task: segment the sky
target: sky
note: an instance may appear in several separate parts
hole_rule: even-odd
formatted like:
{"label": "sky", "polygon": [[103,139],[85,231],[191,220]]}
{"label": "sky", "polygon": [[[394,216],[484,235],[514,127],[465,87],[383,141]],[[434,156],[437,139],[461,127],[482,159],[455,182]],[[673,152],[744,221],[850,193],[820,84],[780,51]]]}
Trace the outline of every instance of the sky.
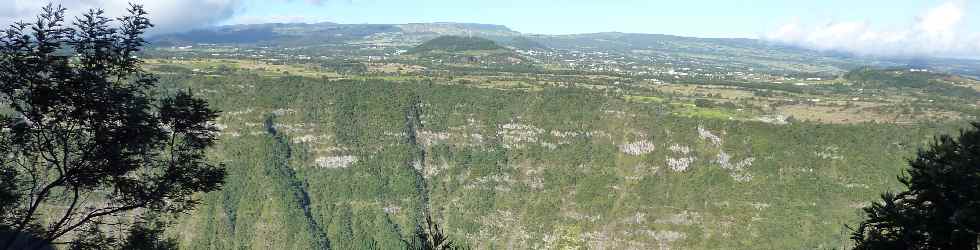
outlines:
{"label": "sky", "polygon": [[[217,25],[280,22],[386,23],[391,24],[419,22],[463,22],[501,24],[520,32],[540,34],[561,34],[607,32],[653,33],[705,37],[753,38],[823,50],[835,50],[872,55],[918,56],[923,55],[980,58],[980,0],[712,0],[401,0],[135,0],[147,6],[157,27],[156,33],[174,32]],[[0,21],[8,23],[12,20],[30,18],[44,3],[38,0],[0,0]],[[103,8],[111,14],[121,13],[129,0],[53,0],[72,9]]]}

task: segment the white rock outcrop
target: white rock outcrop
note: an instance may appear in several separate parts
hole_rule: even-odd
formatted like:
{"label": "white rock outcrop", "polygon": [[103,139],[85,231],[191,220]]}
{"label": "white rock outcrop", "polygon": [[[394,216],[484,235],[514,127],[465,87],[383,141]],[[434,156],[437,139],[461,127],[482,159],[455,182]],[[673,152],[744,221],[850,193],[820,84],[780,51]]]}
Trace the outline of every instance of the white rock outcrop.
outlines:
{"label": "white rock outcrop", "polygon": [[652,153],[655,149],[655,145],[651,142],[646,140],[641,140],[643,141],[638,141],[626,144],[618,145],[620,151],[626,154],[636,156]]}
{"label": "white rock outcrop", "polygon": [[335,169],[348,168],[352,166],[353,164],[357,162],[357,157],[348,155],[349,156],[343,156],[321,157],[314,160],[318,168]]}

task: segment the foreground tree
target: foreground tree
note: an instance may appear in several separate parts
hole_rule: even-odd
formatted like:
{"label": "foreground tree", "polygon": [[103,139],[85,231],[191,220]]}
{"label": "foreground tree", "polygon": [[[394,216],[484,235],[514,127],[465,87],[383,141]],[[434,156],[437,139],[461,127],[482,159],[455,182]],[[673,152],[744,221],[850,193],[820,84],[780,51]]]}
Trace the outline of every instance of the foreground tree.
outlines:
{"label": "foreground tree", "polygon": [[[223,167],[206,163],[204,150],[214,143],[216,130],[211,124],[218,114],[206,102],[184,92],[156,93],[157,78],[141,70],[142,61],[135,56],[145,43],[143,33],[152,26],[141,6],[131,4],[130,15],[113,20],[103,16],[102,10],[92,10],[78,18],[69,26],[64,24],[65,9],[48,5],[33,23],[16,23],[0,34],[0,105],[0,120],[4,126],[0,134],[0,231],[7,233],[0,240],[0,249],[36,247],[53,243],[61,245],[60,239],[83,229],[101,230],[90,225],[104,222],[108,225],[132,226],[135,220],[129,218],[144,212],[174,213],[190,209],[197,203],[192,194],[219,189],[226,174]],[[26,246],[23,239],[38,239]]]}
{"label": "foreground tree", "polygon": [[911,160],[907,175],[898,178],[909,190],[896,194],[883,194],[881,200],[864,209],[868,217],[853,233],[852,238],[856,243],[856,249],[978,249],[978,236],[980,236],[980,123],[972,123],[972,129],[962,132],[959,138],[955,139],[946,135],[939,137],[930,149],[919,152],[917,159]]}
{"label": "foreground tree", "polygon": [[430,215],[425,217],[424,225],[419,224],[409,241],[405,241],[407,250],[451,250],[462,249],[461,247],[453,243],[444,233],[439,226],[432,219]]}

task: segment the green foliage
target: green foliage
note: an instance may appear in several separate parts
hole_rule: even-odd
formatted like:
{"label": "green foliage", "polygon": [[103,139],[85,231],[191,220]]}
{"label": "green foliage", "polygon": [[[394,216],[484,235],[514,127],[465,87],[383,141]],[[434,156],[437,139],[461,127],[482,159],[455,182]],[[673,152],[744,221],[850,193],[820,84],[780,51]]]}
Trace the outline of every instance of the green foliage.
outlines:
{"label": "green foliage", "polygon": [[125,227],[122,237],[107,234],[105,228],[112,228],[113,226],[101,221],[97,221],[86,225],[83,229],[79,230],[79,235],[67,244],[67,249],[78,250],[91,250],[108,249],[131,250],[176,250],[178,242],[173,238],[168,238],[164,235],[164,231],[167,225],[154,215],[144,215],[126,229]]}
{"label": "green foliage", "polygon": [[[226,112],[217,122],[223,125],[222,142],[209,155],[237,168],[229,169],[229,181],[221,192],[204,195],[205,206],[185,218],[171,232],[187,249],[313,249],[318,235],[325,235],[332,249],[406,249],[424,213],[438,220],[445,235],[458,245],[475,248],[554,248],[564,236],[569,246],[591,247],[600,233],[617,240],[603,243],[615,247],[656,248],[661,245],[679,248],[815,248],[837,246],[843,241],[841,225],[859,220],[851,206],[900,185],[890,177],[900,173],[900,163],[937,131],[952,131],[956,124],[925,124],[914,126],[883,124],[826,125],[802,122],[781,126],[753,122],[681,117],[660,113],[663,103],[631,101],[606,92],[575,88],[548,88],[532,92],[478,88],[421,82],[405,82],[272,78],[241,74],[218,77],[169,76],[161,80],[166,88],[207,90],[209,102]],[[722,150],[735,162],[755,158],[746,170],[753,178],[739,183],[717,161]],[[646,140],[656,147],[648,154],[632,155],[621,152],[620,145]],[[413,161],[422,150],[426,193],[420,193]],[[408,126],[412,107],[418,107],[417,145],[410,144]],[[679,172],[668,167],[667,158],[694,157],[690,168]],[[723,138],[720,147],[699,137],[698,126]],[[270,114],[276,114],[272,126],[282,139],[271,136],[263,123]],[[347,156],[357,159],[348,165],[329,163]],[[309,194],[308,208],[296,194],[299,189]],[[675,145],[689,149],[686,155],[670,150]],[[310,227],[309,217],[320,227]]]}
{"label": "green foliage", "polygon": [[578,250],[585,249],[585,242],[581,238],[582,231],[580,227],[576,226],[574,226],[567,228],[563,228],[556,234],[559,238],[557,243],[555,249],[564,250]]}
{"label": "green foliage", "polygon": [[934,74],[922,72],[910,72],[899,70],[881,70],[868,67],[862,67],[848,72],[844,77],[845,79],[859,83],[863,86],[872,87],[894,87],[917,88],[923,88],[929,85],[930,81],[935,78]]}
{"label": "green foliage", "polygon": [[[79,229],[99,230],[91,225],[105,218],[146,211],[173,213],[189,210],[197,204],[196,193],[219,190],[224,178],[224,168],[205,160],[205,150],[215,143],[217,129],[209,124],[218,116],[205,101],[185,92],[157,93],[157,78],[142,71],[142,62],[136,55],[145,43],[142,37],[144,31],[152,27],[142,6],[132,4],[128,15],[118,19],[117,25],[100,10],[91,10],[76,19],[71,27],[64,25],[64,8],[47,5],[35,23],[18,23],[5,30],[0,38],[0,98],[6,108],[0,115],[3,126],[0,153],[0,199],[0,209],[0,230],[14,232],[0,239],[0,249],[15,248],[14,242],[28,234],[38,239],[36,245],[45,245],[67,235],[78,235]],[[124,220],[115,224],[126,226],[129,222]]]}
{"label": "green foliage", "polygon": [[487,50],[493,50],[506,49],[494,43],[494,41],[478,37],[448,36],[440,36],[424,43],[414,48],[412,53],[418,53],[434,51],[457,52]]}
{"label": "green foliage", "polygon": [[[17,184],[17,172],[15,169],[7,168],[0,168],[0,211],[13,211],[13,206],[17,205],[17,200],[19,199],[19,195]],[[0,231],[5,231],[12,230],[4,223],[0,225]],[[5,149],[1,152],[7,152]],[[1,148],[6,146],[0,146]]]}
{"label": "green foliage", "polygon": [[420,225],[416,228],[410,241],[406,242],[406,249],[411,250],[449,250],[462,249],[455,244],[449,239],[447,237],[440,227],[432,220],[431,216],[426,216],[424,224]]}
{"label": "green foliage", "polygon": [[367,72],[368,70],[366,65],[360,62],[352,61],[344,60],[346,61],[331,61],[323,62],[319,65],[325,68],[330,69],[342,74],[361,74]]}
{"label": "green foliage", "polygon": [[955,139],[947,135],[940,136],[930,148],[919,152],[917,158],[910,161],[906,176],[899,179],[908,190],[895,194],[884,193],[881,200],[864,209],[867,217],[853,233],[852,238],[857,244],[856,249],[977,249],[980,233],[980,164],[980,123],[974,123],[972,129],[963,132]]}
{"label": "green foliage", "polygon": [[857,84],[861,87],[868,88],[907,88],[920,89],[926,92],[948,96],[972,99],[977,99],[980,94],[972,88],[954,85],[946,81],[952,75],[927,72],[913,72],[908,70],[896,69],[884,70],[867,67],[863,67],[851,71],[844,75],[844,78]]}
{"label": "green foliage", "polygon": [[[68,245],[68,249],[75,250],[86,250],[109,249],[117,248],[119,241],[120,240],[109,236],[99,227],[105,227],[104,223],[100,221],[94,222],[86,225],[79,231],[79,235],[73,239]],[[138,225],[133,225],[134,229],[141,227]]]}
{"label": "green foliage", "polygon": [[518,36],[520,37],[515,37],[509,41],[508,45],[514,47],[518,49],[529,50],[548,50],[549,48],[545,45],[530,38],[522,36]]}

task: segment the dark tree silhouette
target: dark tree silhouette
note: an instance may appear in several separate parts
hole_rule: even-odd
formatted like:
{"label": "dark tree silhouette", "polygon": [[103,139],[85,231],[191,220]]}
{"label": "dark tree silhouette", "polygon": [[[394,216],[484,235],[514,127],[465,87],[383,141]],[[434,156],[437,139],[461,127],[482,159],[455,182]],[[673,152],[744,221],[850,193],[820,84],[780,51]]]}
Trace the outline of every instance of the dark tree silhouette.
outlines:
{"label": "dark tree silhouette", "polygon": [[177,240],[174,238],[168,238],[164,236],[164,231],[167,224],[160,220],[158,216],[151,212],[140,216],[122,235],[111,236],[105,232],[102,228],[108,227],[108,223],[98,220],[87,224],[80,229],[77,236],[66,244],[68,249],[73,250],[101,250],[110,249],[133,250],[174,250],[179,249]]}
{"label": "dark tree silhouette", "polygon": [[980,123],[972,123],[972,129],[963,131],[958,139],[945,135],[939,137],[931,148],[919,152],[917,158],[911,161],[907,174],[899,178],[908,190],[897,194],[883,194],[881,200],[864,209],[868,218],[853,231],[852,238],[856,243],[856,249],[977,249],[980,232]]}
{"label": "dark tree silhouette", "polygon": [[46,245],[87,227],[112,216],[113,224],[127,226],[134,222],[117,222],[122,214],[134,215],[147,211],[173,213],[190,209],[197,203],[192,194],[219,189],[225,177],[224,167],[207,163],[204,150],[215,142],[216,128],[210,124],[218,115],[206,102],[182,91],[158,93],[157,78],[143,71],[137,54],[145,43],[143,33],[152,25],[146,17],[147,13],[140,5],[131,5],[128,16],[116,19],[106,18],[101,10],[90,10],[69,25],[64,24],[64,7],[48,5],[33,23],[15,23],[0,34],[0,105],[0,120],[4,127],[0,133],[0,212],[0,232],[10,232],[0,239],[0,249],[8,249],[19,239],[29,238],[40,239],[36,246]]}
{"label": "dark tree silhouette", "polygon": [[412,238],[407,242],[405,242],[408,250],[451,250],[462,249],[460,246],[456,245],[444,234],[439,226],[432,220],[431,216],[425,216],[424,225],[418,225]]}
{"label": "dark tree silhouette", "polygon": [[129,229],[128,234],[120,247],[122,249],[158,250],[165,250],[178,249],[176,239],[163,237],[163,232],[166,224],[154,218],[144,218]]}

